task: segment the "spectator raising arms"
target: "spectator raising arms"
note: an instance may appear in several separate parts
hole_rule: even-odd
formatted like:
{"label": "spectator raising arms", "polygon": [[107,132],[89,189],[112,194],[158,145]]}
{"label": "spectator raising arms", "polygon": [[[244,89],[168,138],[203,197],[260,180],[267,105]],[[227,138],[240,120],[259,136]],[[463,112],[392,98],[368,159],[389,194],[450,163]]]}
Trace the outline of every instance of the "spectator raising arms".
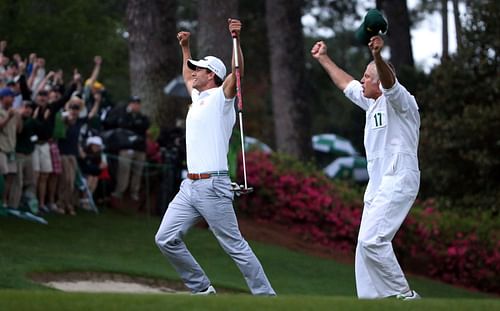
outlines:
{"label": "spectator raising arms", "polygon": [[[54,130],[57,112],[64,106],[78,86],[81,81],[81,75],[76,71],[74,75],[72,84],[65,94],[59,98],[57,94],[51,96],[51,100],[50,105],[47,91],[43,90],[39,91],[36,97],[36,101],[37,107],[34,112],[34,118],[39,121],[41,125],[37,133],[37,142],[33,156],[33,163],[37,188],[37,193],[41,211],[49,211],[45,204],[48,179],[50,174],[54,171],[53,160],[54,155],[51,151],[51,143]],[[58,210],[56,206],[50,206],[54,211]]]}
{"label": "spectator raising arms", "polygon": [[5,209],[7,202],[7,195],[10,191],[14,175],[17,169],[15,159],[15,153],[17,133],[21,127],[21,121],[19,113],[12,108],[15,94],[10,88],[2,88],[0,91],[0,190],[3,206]]}
{"label": "spectator raising arms", "polygon": [[32,198],[35,194],[35,185],[32,156],[35,146],[34,138],[39,126],[39,122],[32,117],[35,106],[31,101],[23,101],[20,109],[20,113],[22,121],[22,130],[17,134],[16,149],[17,175],[16,173],[13,183],[8,199],[8,207],[18,209],[23,192],[29,193]]}

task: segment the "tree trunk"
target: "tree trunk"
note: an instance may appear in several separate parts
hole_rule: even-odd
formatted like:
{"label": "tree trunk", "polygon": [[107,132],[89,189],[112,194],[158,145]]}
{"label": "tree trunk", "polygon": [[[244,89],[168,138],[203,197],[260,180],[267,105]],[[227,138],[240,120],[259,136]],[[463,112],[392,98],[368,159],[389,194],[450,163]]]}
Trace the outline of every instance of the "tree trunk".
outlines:
{"label": "tree trunk", "polygon": [[463,47],[463,39],[462,23],[461,25],[459,6],[458,0],[452,0],[453,6],[454,19],[456,35],[457,45],[457,50],[459,54],[462,51]]}
{"label": "tree trunk", "polygon": [[[231,37],[228,31],[228,18],[237,18],[238,8],[238,1],[214,0],[198,1],[197,6],[198,19],[197,48],[198,51],[197,56],[193,55],[196,59],[209,55],[215,56],[221,59],[227,67],[227,71],[230,72],[232,52],[232,44]],[[244,32],[244,23],[242,32]]]}
{"label": "tree trunk", "polygon": [[182,105],[166,96],[163,92],[165,85],[171,80],[181,73],[181,61],[178,42],[176,38],[176,12],[177,4],[175,0],[129,0],[126,12],[127,24],[129,36],[129,55],[131,94],[142,98],[142,111],[151,117],[152,121],[162,126],[174,126],[176,118],[182,114]]}
{"label": "tree trunk", "polygon": [[442,30],[442,55],[440,60],[445,61],[450,58],[449,57],[449,53],[448,28],[448,12],[447,5],[448,1],[446,0],[441,0],[441,8]]}
{"label": "tree trunk", "polygon": [[410,18],[406,0],[376,0],[377,8],[383,11],[386,16],[389,25],[388,34],[388,43],[391,49],[391,61],[398,72],[404,66],[414,67],[414,61],[412,49],[410,30]]}
{"label": "tree trunk", "polygon": [[266,20],[270,52],[272,99],[273,114],[277,149],[282,152],[287,153],[302,159],[307,159],[312,149],[311,144],[309,115],[308,106],[305,98],[307,82],[305,78],[305,66],[304,43],[301,20],[301,14],[302,0],[266,0]]}

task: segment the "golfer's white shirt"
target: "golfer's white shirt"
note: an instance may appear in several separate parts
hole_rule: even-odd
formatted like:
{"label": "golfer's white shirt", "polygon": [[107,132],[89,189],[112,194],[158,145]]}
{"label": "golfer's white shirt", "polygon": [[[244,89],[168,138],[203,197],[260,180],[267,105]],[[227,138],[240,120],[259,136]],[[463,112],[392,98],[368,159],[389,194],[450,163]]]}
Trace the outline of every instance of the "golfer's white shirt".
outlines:
{"label": "golfer's white shirt", "polygon": [[228,170],[227,153],[228,155],[229,142],[236,119],[234,104],[235,99],[226,99],[222,87],[217,87],[201,92],[201,93],[194,89],[191,94],[192,104],[188,112],[186,120],[186,140],[187,168],[190,173],[200,173],[224,170]]}
{"label": "golfer's white shirt", "polygon": [[417,155],[420,122],[419,109],[415,99],[397,80],[391,89],[380,88],[384,94],[375,100],[364,97],[360,81],[352,80],[345,89],[344,93],[351,101],[366,111],[366,117],[364,135],[364,142],[368,164],[368,170],[370,181],[365,194],[365,201],[369,201],[375,194],[378,189],[383,176],[387,174],[394,174],[403,169],[419,170]]}

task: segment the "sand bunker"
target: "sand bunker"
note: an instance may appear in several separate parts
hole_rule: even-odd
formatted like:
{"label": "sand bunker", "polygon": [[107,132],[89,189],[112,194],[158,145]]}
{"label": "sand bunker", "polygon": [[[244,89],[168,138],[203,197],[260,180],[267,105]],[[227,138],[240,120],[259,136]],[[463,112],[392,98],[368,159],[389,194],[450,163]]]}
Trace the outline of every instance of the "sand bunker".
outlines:
{"label": "sand bunker", "polygon": [[29,276],[35,282],[63,291],[70,292],[128,293],[189,293],[181,282],[170,281],[144,278],[112,273],[84,272],[68,272],[66,273],[34,273]]}
{"label": "sand bunker", "polygon": [[172,290],[167,288],[162,288],[162,289],[136,283],[115,281],[53,281],[51,282],[45,283],[46,285],[63,291],[70,292],[99,292],[122,293],[153,293],[176,292]]}

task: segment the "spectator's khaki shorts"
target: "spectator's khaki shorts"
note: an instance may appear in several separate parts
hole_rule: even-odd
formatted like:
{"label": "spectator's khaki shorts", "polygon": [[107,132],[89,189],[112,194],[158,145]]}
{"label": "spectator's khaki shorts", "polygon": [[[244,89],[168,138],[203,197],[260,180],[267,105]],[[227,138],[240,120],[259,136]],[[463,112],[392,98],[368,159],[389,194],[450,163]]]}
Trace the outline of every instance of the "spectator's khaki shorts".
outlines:
{"label": "spectator's khaki shorts", "polygon": [[11,173],[16,173],[17,171],[17,167],[16,163],[15,158],[11,159],[9,159],[8,153],[0,152],[0,174],[4,174],[3,175]]}
{"label": "spectator's khaki shorts", "polygon": [[33,154],[33,170],[36,172],[46,173],[50,173],[53,171],[49,143],[46,143],[42,144],[36,144],[35,147]]}

